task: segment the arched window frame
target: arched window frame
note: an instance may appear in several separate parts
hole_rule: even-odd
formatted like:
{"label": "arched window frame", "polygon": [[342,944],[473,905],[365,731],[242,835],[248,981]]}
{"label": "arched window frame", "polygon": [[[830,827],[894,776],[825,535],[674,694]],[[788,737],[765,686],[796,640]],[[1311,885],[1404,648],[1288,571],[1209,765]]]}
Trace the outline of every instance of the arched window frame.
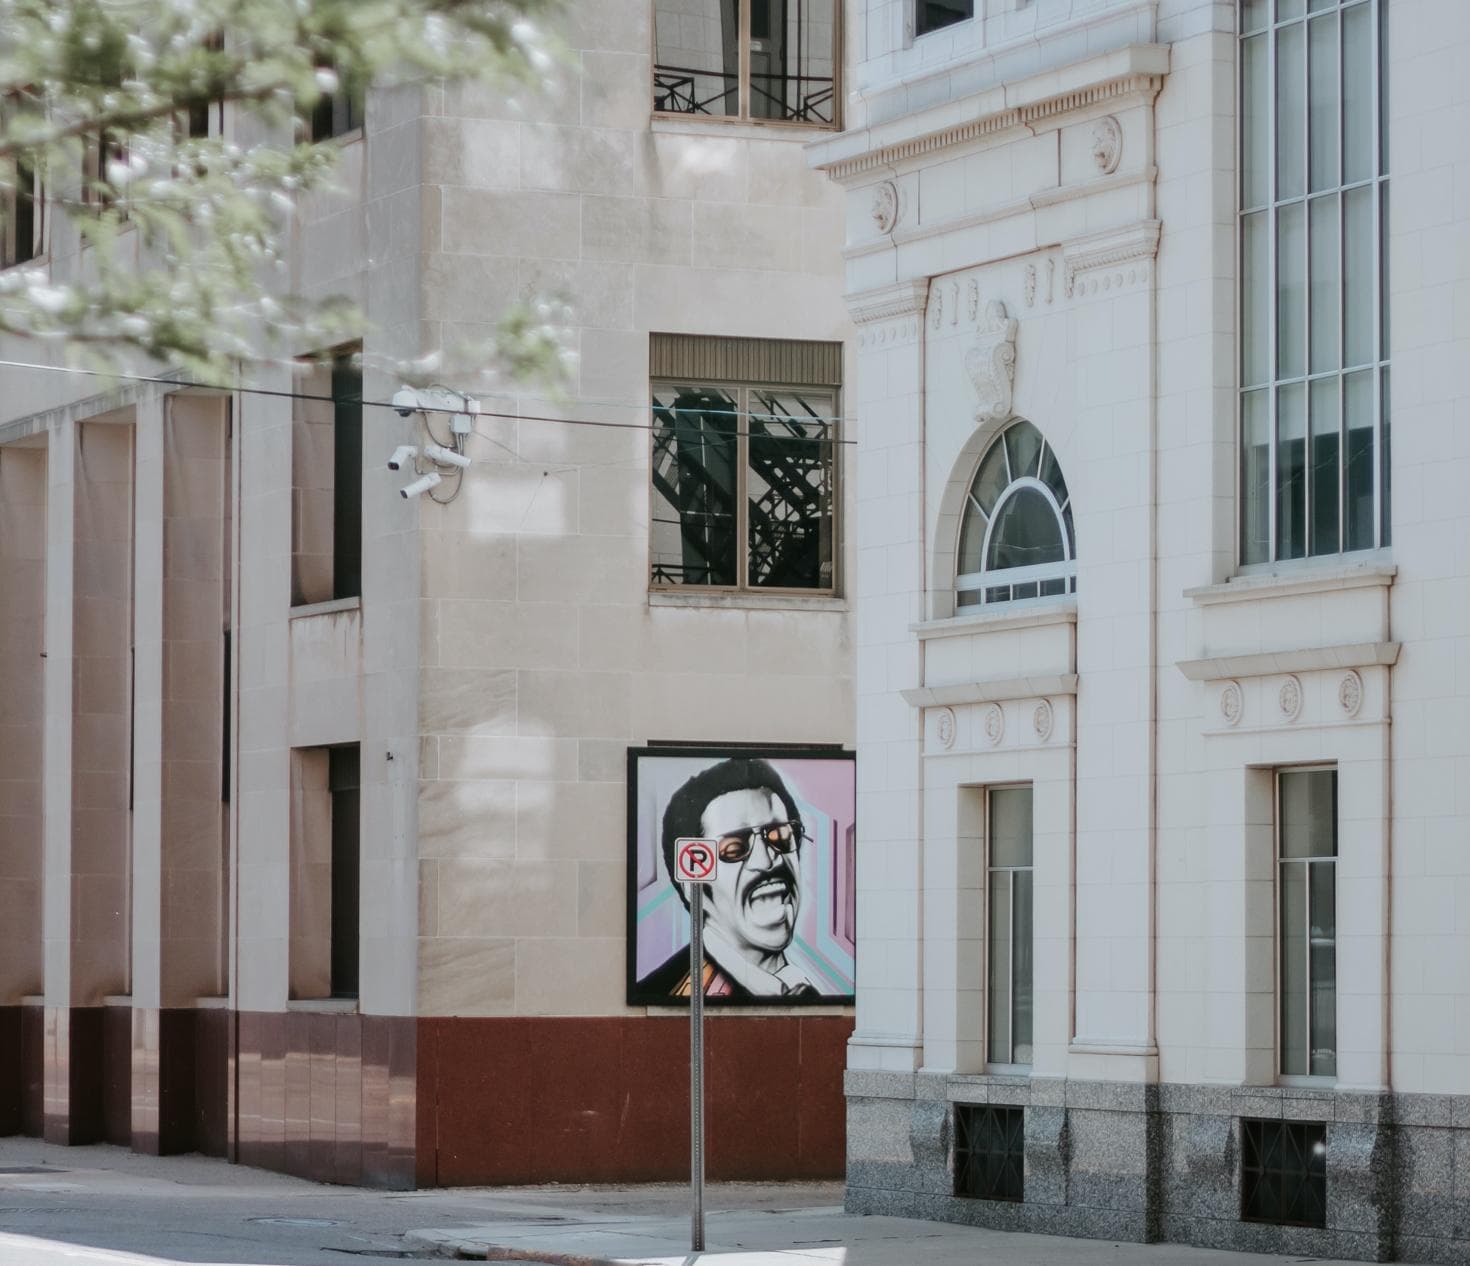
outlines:
{"label": "arched window frame", "polygon": [[[1074,537],[1066,514],[1072,502],[1065,478],[1045,436],[1025,419],[1013,419],[996,435],[983,453],[965,492],[965,508],[960,520],[956,554],[958,560],[969,515],[978,513],[985,522],[980,571],[956,574],[955,586],[957,614],[967,607],[1006,603],[1044,595],[1039,592],[1044,583],[1061,581],[1066,595],[1075,593],[1077,572]],[[1023,491],[1040,492],[1055,517],[1063,551],[1062,560],[1029,566],[995,569],[988,568],[994,529],[1006,504]],[[1011,453],[1005,442],[1007,435],[1018,425],[1031,426],[1041,440],[1033,464],[1037,474],[1015,474],[1011,468]],[[996,448],[1002,451],[1008,480],[987,514],[975,494],[975,486]],[[1056,490],[1041,477],[1049,452],[1056,466],[1057,478],[1066,497],[1059,499]],[[1014,597],[1015,587],[1036,584],[1037,594]]]}

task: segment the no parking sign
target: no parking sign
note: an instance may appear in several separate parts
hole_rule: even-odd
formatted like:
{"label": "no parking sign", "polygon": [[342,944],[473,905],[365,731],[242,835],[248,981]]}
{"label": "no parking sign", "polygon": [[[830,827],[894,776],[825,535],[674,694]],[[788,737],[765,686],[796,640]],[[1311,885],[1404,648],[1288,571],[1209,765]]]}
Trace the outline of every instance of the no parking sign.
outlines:
{"label": "no parking sign", "polygon": [[677,881],[698,884],[709,884],[715,881],[717,870],[717,840],[689,837],[681,837],[676,840],[675,868]]}

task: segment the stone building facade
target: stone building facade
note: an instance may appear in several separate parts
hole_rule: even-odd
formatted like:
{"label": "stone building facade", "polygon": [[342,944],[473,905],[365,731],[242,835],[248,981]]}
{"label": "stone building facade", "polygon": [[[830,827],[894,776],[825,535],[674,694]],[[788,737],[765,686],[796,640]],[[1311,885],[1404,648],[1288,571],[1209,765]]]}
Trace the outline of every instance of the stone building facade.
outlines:
{"label": "stone building facade", "polygon": [[1470,888],[1465,851],[1467,727],[1464,389],[1466,93],[1462,74],[1470,15],[1456,4],[1396,0],[853,0],[847,126],[809,152],[846,193],[847,299],[857,327],[857,712],[860,788],[858,1015],[848,1069],[848,1208],[1083,1235],[1379,1260],[1470,1262]]}
{"label": "stone building facade", "polygon": [[[308,293],[351,295],[373,323],[358,368],[349,348],[299,371],[261,371],[237,394],[6,367],[0,376],[0,1131],[209,1154],[335,1181],[390,1185],[679,1178],[687,1169],[687,1035],[680,1010],[627,1004],[627,751],[647,743],[852,746],[846,488],[840,191],[806,165],[802,145],[836,118],[834,6],[804,2],[784,25],[753,34],[743,5],[603,0],[571,6],[562,35],[571,64],[556,95],[516,101],[478,86],[382,91],[322,117],[341,145],[340,189],[303,204],[291,229],[293,282]],[[711,1015],[711,1175],[731,1177],[835,1176],[843,1166],[842,1058],[853,1012],[835,1004]],[[743,421],[771,401],[822,399],[821,467],[755,550],[755,477],[776,476],[753,457],[715,507],[737,535],[685,531],[692,508],[652,479],[660,426],[650,413],[656,375],[738,394]],[[401,414],[386,405],[401,384],[383,366],[485,334],[510,303],[531,295],[565,296],[578,364],[562,399],[511,389],[487,367],[443,384],[480,402],[468,434],[454,441],[447,412]],[[752,1119],[749,1071],[777,1054],[801,1094],[788,1112]],[[34,253],[58,273],[85,266],[63,216],[49,217]],[[461,443],[470,468],[424,461],[428,441]],[[244,143],[263,140],[229,110],[216,125]],[[44,362],[47,349],[7,342],[5,361]],[[418,498],[398,493],[423,472],[443,482]],[[718,572],[690,562],[712,540],[722,553]],[[421,449],[394,473],[385,462],[402,445]],[[811,545],[782,571],[783,540]]]}

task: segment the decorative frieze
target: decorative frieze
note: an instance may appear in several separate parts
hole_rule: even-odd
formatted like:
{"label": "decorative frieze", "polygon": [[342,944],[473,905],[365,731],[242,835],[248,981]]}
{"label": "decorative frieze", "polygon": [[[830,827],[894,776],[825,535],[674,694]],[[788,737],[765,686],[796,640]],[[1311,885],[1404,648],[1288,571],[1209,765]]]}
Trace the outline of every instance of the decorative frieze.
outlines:
{"label": "decorative frieze", "polygon": [[1065,273],[1064,290],[1068,298],[1121,290],[1150,280],[1160,236],[1161,221],[1147,220],[1125,228],[1074,240],[1063,245],[1062,254]]}
{"label": "decorative frieze", "polygon": [[846,295],[845,299],[851,319],[860,327],[856,344],[861,349],[912,342],[917,338],[929,298],[929,285],[926,279],[892,285]]}

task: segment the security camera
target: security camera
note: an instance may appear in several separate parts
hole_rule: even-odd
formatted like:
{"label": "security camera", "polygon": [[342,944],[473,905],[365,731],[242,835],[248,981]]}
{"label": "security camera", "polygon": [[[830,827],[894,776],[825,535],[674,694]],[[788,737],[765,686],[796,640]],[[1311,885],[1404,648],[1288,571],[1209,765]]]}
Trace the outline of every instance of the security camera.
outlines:
{"label": "security camera", "polygon": [[399,445],[387,460],[387,468],[392,471],[396,471],[412,461],[417,454],[417,448],[412,445]]}
{"label": "security camera", "polygon": [[442,476],[435,472],[430,472],[401,489],[401,496],[406,499],[417,497],[432,489],[442,482]]}
{"label": "security camera", "polygon": [[470,458],[453,450],[428,442],[424,447],[424,456],[437,463],[456,466],[462,469],[470,466],[472,462]]}
{"label": "security camera", "polygon": [[404,385],[392,397],[392,407],[403,417],[409,417],[420,408],[418,393],[411,387]]}

